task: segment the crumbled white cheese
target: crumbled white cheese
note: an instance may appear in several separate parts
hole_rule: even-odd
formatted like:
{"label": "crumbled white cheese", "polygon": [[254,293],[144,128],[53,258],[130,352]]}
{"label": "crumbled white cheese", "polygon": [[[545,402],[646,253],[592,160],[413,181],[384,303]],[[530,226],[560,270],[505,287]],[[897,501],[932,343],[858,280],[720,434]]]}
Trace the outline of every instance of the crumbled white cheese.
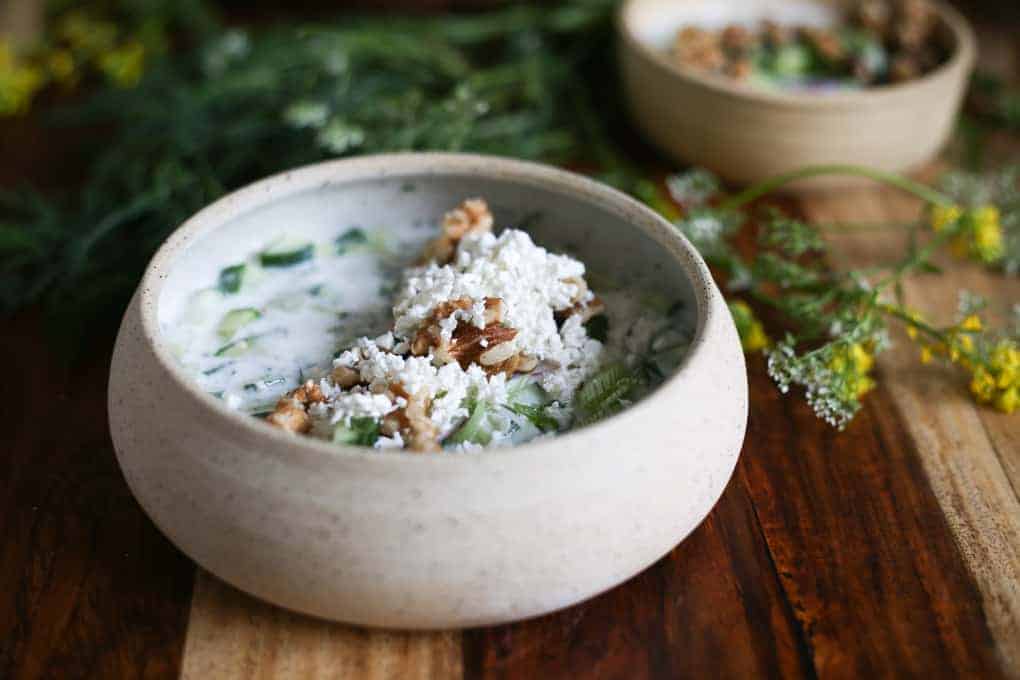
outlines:
{"label": "crumbled white cheese", "polygon": [[[554,311],[570,308],[579,292],[578,285],[568,280],[583,278],[585,271],[583,263],[567,256],[553,254],[534,244],[527,233],[517,230],[507,230],[497,237],[489,233],[469,235],[460,243],[455,262],[442,266],[432,264],[409,271],[394,307],[395,334],[404,337],[412,335],[440,302],[467,297],[475,302],[472,312],[474,325],[484,327],[484,304],[479,303],[487,297],[500,298],[503,303],[503,324],[518,331],[513,344],[518,350],[536,358],[565,364],[568,358],[554,318]],[[588,291],[581,298],[582,302],[590,301],[592,294]],[[445,336],[448,329],[440,324]]]}
{"label": "crumbled white cheese", "polygon": [[[570,257],[553,254],[534,244],[526,233],[510,229],[497,237],[490,234],[470,235],[461,241],[454,262],[443,266],[433,264],[409,270],[394,306],[394,330],[375,339],[362,338],[336,358],[333,365],[356,369],[363,383],[348,390],[323,388],[327,399],[322,411],[310,411],[313,418],[349,424],[352,417],[381,417],[407,404],[403,398],[393,396],[392,386],[398,386],[409,395],[424,394],[430,401],[430,418],[441,440],[456,431],[470,415],[466,404],[477,400],[494,405],[486,417],[495,435],[492,445],[510,442],[503,432],[511,430],[511,413],[503,407],[509,400],[505,374],[490,376],[476,363],[464,369],[455,361],[438,367],[431,356],[407,356],[410,341],[440,303],[465,297],[473,301],[468,309],[459,309],[438,322],[441,337],[448,342],[460,323],[485,328],[485,298],[499,298],[502,302],[502,324],[518,331],[513,341],[516,350],[541,361],[533,377],[555,400],[567,405],[577,387],[599,368],[603,344],[588,337],[579,316],[571,316],[558,328],[554,312],[591,300],[594,295],[579,286],[586,269],[582,263]],[[403,443],[398,437],[380,439],[376,447],[393,447]],[[458,445],[459,450],[470,451],[478,446],[469,443]],[[564,406],[557,413],[569,419],[569,408]]]}

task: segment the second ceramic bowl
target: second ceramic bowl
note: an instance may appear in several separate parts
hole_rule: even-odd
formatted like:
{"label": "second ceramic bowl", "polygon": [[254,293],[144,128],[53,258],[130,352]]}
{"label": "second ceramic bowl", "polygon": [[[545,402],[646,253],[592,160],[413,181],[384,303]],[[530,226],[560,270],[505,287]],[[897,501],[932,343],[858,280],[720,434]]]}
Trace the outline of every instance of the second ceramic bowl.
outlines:
{"label": "second ceramic bowl", "polygon": [[[801,93],[769,91],[684,69],[672,62],[665,50],[678,29],[689,24],[717,28],[732,22],[753,26],[766,17],[784,23],[825,25],[833,20],[833,3],[804,0],[626,0],[618,13],[619,53],[624,90],[633,119],[649,140],[679,161],[705,167],[736,183],[750,183],[809,165],[858,164],[894,172],[910,170],[931,159],[942,148],[951,133],[975,58],[975,40],[967,22],[952,8],[937,2],[942,39],[952,48],[948,62],[916,81],[855,91],[828,93]],[[848,184],[861,181],[840,176],[801,182],[798,187]]]}
{"label": "second ceramic bowl", "polygon": [[[565,607],[620,583],[660,558],[693,530],[716,502],[732,473],[744,435],[747,412],[747,384],[743,357],[732,319],[702,259],[670,225],[648,209],[612,189],[576,175],[535,164],[471,155],[408,154],[358,158],[306,167],[262,181],[217,201],[180,227],[154,257],[125,316],[116,345],[109,390],[110,425],[119,461],[134,495],[167,537],[206,569],[239,588],[276,604],[317,616],[365,625],[405,628],[445,628],[506,622]],[[221,268],[209,254],[267,237],[284,224],[293,232],[355,222],[366,225],[435,217],[467,196],[484,196],[493,208],[498,225],[515,224],[528,214],[528,229],[539,242],[560,249],[572,246],[593,272],[607,274],[640,267],[657,277],[662,290],[685,300],[697,330],[691,350],[680,369],[646,400],[597,425],[511,449],[491,449],[469,454],[421,454],[353,448],[290,435],[230,409],[198,388],[175,361],[161,330],[175,301],[194,285],[195,272]]]}

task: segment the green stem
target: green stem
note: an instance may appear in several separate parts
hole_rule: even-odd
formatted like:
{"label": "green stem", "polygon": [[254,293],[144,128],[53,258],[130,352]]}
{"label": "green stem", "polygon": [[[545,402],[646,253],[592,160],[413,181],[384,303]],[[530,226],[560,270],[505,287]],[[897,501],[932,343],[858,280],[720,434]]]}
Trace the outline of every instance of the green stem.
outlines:
{"label": "green stem", "polygon": [[929,257],[940,249],[959,233],[959,220],[952,228],[946,229],[939,233],[927,244],[907,259],[900,263],[889,277],[875,284],[875,289],[882,289],[891,284],[902,279],[903,275],[927,261]]}
{"label": "green stem", "polygon": [[[947,333],[913,317],[900,307],[887,304],[877,304],[876,309],[902,321],[906,324],[932,337],[947,347],[951,344]],[[967,351],[958,346],[954,348],[969,361],[973,364],[987,365],[987,363],[978,353]],[[960,331],[972,335],[976,334],[976,331]]]}
{"label": "green stem", "polygon": [[881,311],[902,321],[906,324],[915,328],[938,340],[944,344],[948,345],[948,340],[944,332],[920,320],[915,318],[901,308],[886,304],[880,304],[875,307]]}
{"label": "green stem", "polygon": [[915,226],[917,222],[895,222],[883,223],[879,222],[871,223],[864,222],[856,223],[827,222],[814,224],[816,229],[823,232],[845,233],[874,231],[885,232],[892,230],[909,230]]}
{"label": "green stem", "polygon": [[834,164],[828,165],[811,166],[795,171],[779,175],[754,185],[722,202],[719,207],[724,210],[735,210],[793,181],[823,175],[845,175],[860,176],[893,186],[912,194],[929,203],[943,205],[952,205],[953,201],[941,193],[927,186],[900,175],[859,166]]}

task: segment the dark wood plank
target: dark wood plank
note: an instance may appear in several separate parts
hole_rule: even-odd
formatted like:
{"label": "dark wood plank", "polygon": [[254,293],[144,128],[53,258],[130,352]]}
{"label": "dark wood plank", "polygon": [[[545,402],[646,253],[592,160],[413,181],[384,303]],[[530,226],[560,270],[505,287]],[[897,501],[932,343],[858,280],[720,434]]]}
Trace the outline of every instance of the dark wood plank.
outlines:
{"label": "dark wood plank", "polygon": [[749,439],[752,447],[740,467],[784,589],[807,638],[819,676],[829,677],[893,676],[928,677],[995,677],[1000,672],[976,587],[954,543],[937,502],[927,482],[916,451],[888,394],[880,390],[868,396],[862,413],[845,432],[835,433],[816,419],[802,400],[785,398],[775,390],[761,387],[767,377],[758,361],[751,375],[757,386]]}
{"label": "dark wood plank", "polygon": [[734,478],[713,514],[679,547],[661,561],[616,590],[560,613],[516,625],[467,632],[464,637],[465,678],[544,678],[765,677],[805,677],[811,675],[790,612],[786,612],[764,543],[754,527],[753,511],[738,479]]}
{"label": "dark wood plank", "polygon": [[465,678],[557,677],[630,678],[731,677],[999,677],[999,669],[976,589],[958,554],[908,438],[886,396],[878,392],[849,431],[837,435],[815,418],[801,400],[781,397],[769,381],[761,361],[751,361],[752,409],[748,439],[737,472],[718,506],[698,530],[666,558],[617,590],[564,612],[523,624],[470,632],[465,637]]}
{"label": "dark wood plank", "polygon": [[117,466],[109,438],[106,414],[107,358],[101,357],[73,370],[63,367],[41,343],[41,326],[35,319],[4,320],[0,337],[0,354],[6,362],[0,393],[6,431],[0,465],[0,643],[0,678],[174,678],[178,673],[194,567],[161,536],[131,496]]}

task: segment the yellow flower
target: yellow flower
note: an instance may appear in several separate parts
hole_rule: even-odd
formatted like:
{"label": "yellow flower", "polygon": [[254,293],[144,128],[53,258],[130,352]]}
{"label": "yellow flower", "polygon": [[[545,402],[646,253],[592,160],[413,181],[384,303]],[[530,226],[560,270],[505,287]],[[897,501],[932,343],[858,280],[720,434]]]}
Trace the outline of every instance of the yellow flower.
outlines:
{"label": "yellow flower", "polygon": [[856,343],[851,346],[849,351],[851,359],[857,372],[862,375],[870,372],[874,364],[874,357],[861,345]]}
{"label": "yellow flower", "polygon": [[970,385],[970,390],[977,400],[982,403],[987,403],[992,401],[996,393],[995,379],[984,367],[979,367],[974,371]]}
{"label": "yellow flower", "polygon": [[968,219],[972,233],[971,251],[973,255],[986,264],[993,264],[1003,257],[1003,238],[999,210],[994,206],[984,206],[968,212]]}
{"label": "yellow flower", "polygon": [[865,375],[859,377],[857,381],[857,392],[856,396],[860,398],[875,387],[875,381],[869,376]]}
{"label": "yellow flower", "polygon": [[1002,341],[996,345],[989,357],[989,364],[997,376],[996,387],[1003,390],[1020,385],[1020,350],[1010,342]]}
{"label": "yellow flower", "polygon": [[755,317],[753,312],[747,304],[738,300],[729,303],[729,308],[739,335],[742,347],[746,353],[755,352],[765,348],[772,342],[764,330],[762,323]]}
{"label": "yellow flower", "polygon": [[979,316],[973,314],[966,317],[960,324],[960,328],[966,331],[978,331],[982,330],[983,326],[982,322]]}
{"label": "yellow flower", "polygon": [[933,359],[933,353],[931,347],[927,345],[923,345],[920,350],[920,360],[922,364],[929,364]]}
{"label": "yellow flower", "polygon": [[974,371],[970,389],[980,403],[992,403],[997,409],[1006,413],[1013,413],[1020,405],[1020,349],[1012,340],[1002,340],[989,352],[987,367],[980,366]]}
{"label": "yellow flower", "polygon": [[754,352],[766,348],[770,343],[770,339],[764,331],[762,324],[756,321],[752,325],[746,337],[742,341],[742,346],[746,352]]}
{"label": "yellow flower", "polygon": [[1020,405],[1020,391],[1016,386],[1000,393],[995,400],[995,407],[999,410],[1005,413],[1010,414],[1017,410]]}
{"label": "yellow flower", "polygon": [[931,226],[936,233],[940,232],[957,221],[963,216],[964,212],[960,206],[954,205],[933,205],[931,209]]}
{"label": "yellow flower", "polygon": [[863,344],[855,343],[850,345],[839,346],[834,352],[829,361],[828,368],[843,379],[841,391],[844,399],[855,398],[859,399],[875,387],[875,381],[868,375],[874,365],[874,357]]}
{"label": "yellow flower", "polygon": [[7,43],[0,41],[0,116],[8,116],[20,114],[27,111],[35,94],[45,85],[46,79],[45,75],[38,67],[20,64]]}
{"label": "yellow flower", "polygon": [[98,64],[100,68],[113,83],[121,87],[131,87],[137,84],[143,72],[145,53],[144,47],[140,42],[132,40],[117,48],[100,55]]}

